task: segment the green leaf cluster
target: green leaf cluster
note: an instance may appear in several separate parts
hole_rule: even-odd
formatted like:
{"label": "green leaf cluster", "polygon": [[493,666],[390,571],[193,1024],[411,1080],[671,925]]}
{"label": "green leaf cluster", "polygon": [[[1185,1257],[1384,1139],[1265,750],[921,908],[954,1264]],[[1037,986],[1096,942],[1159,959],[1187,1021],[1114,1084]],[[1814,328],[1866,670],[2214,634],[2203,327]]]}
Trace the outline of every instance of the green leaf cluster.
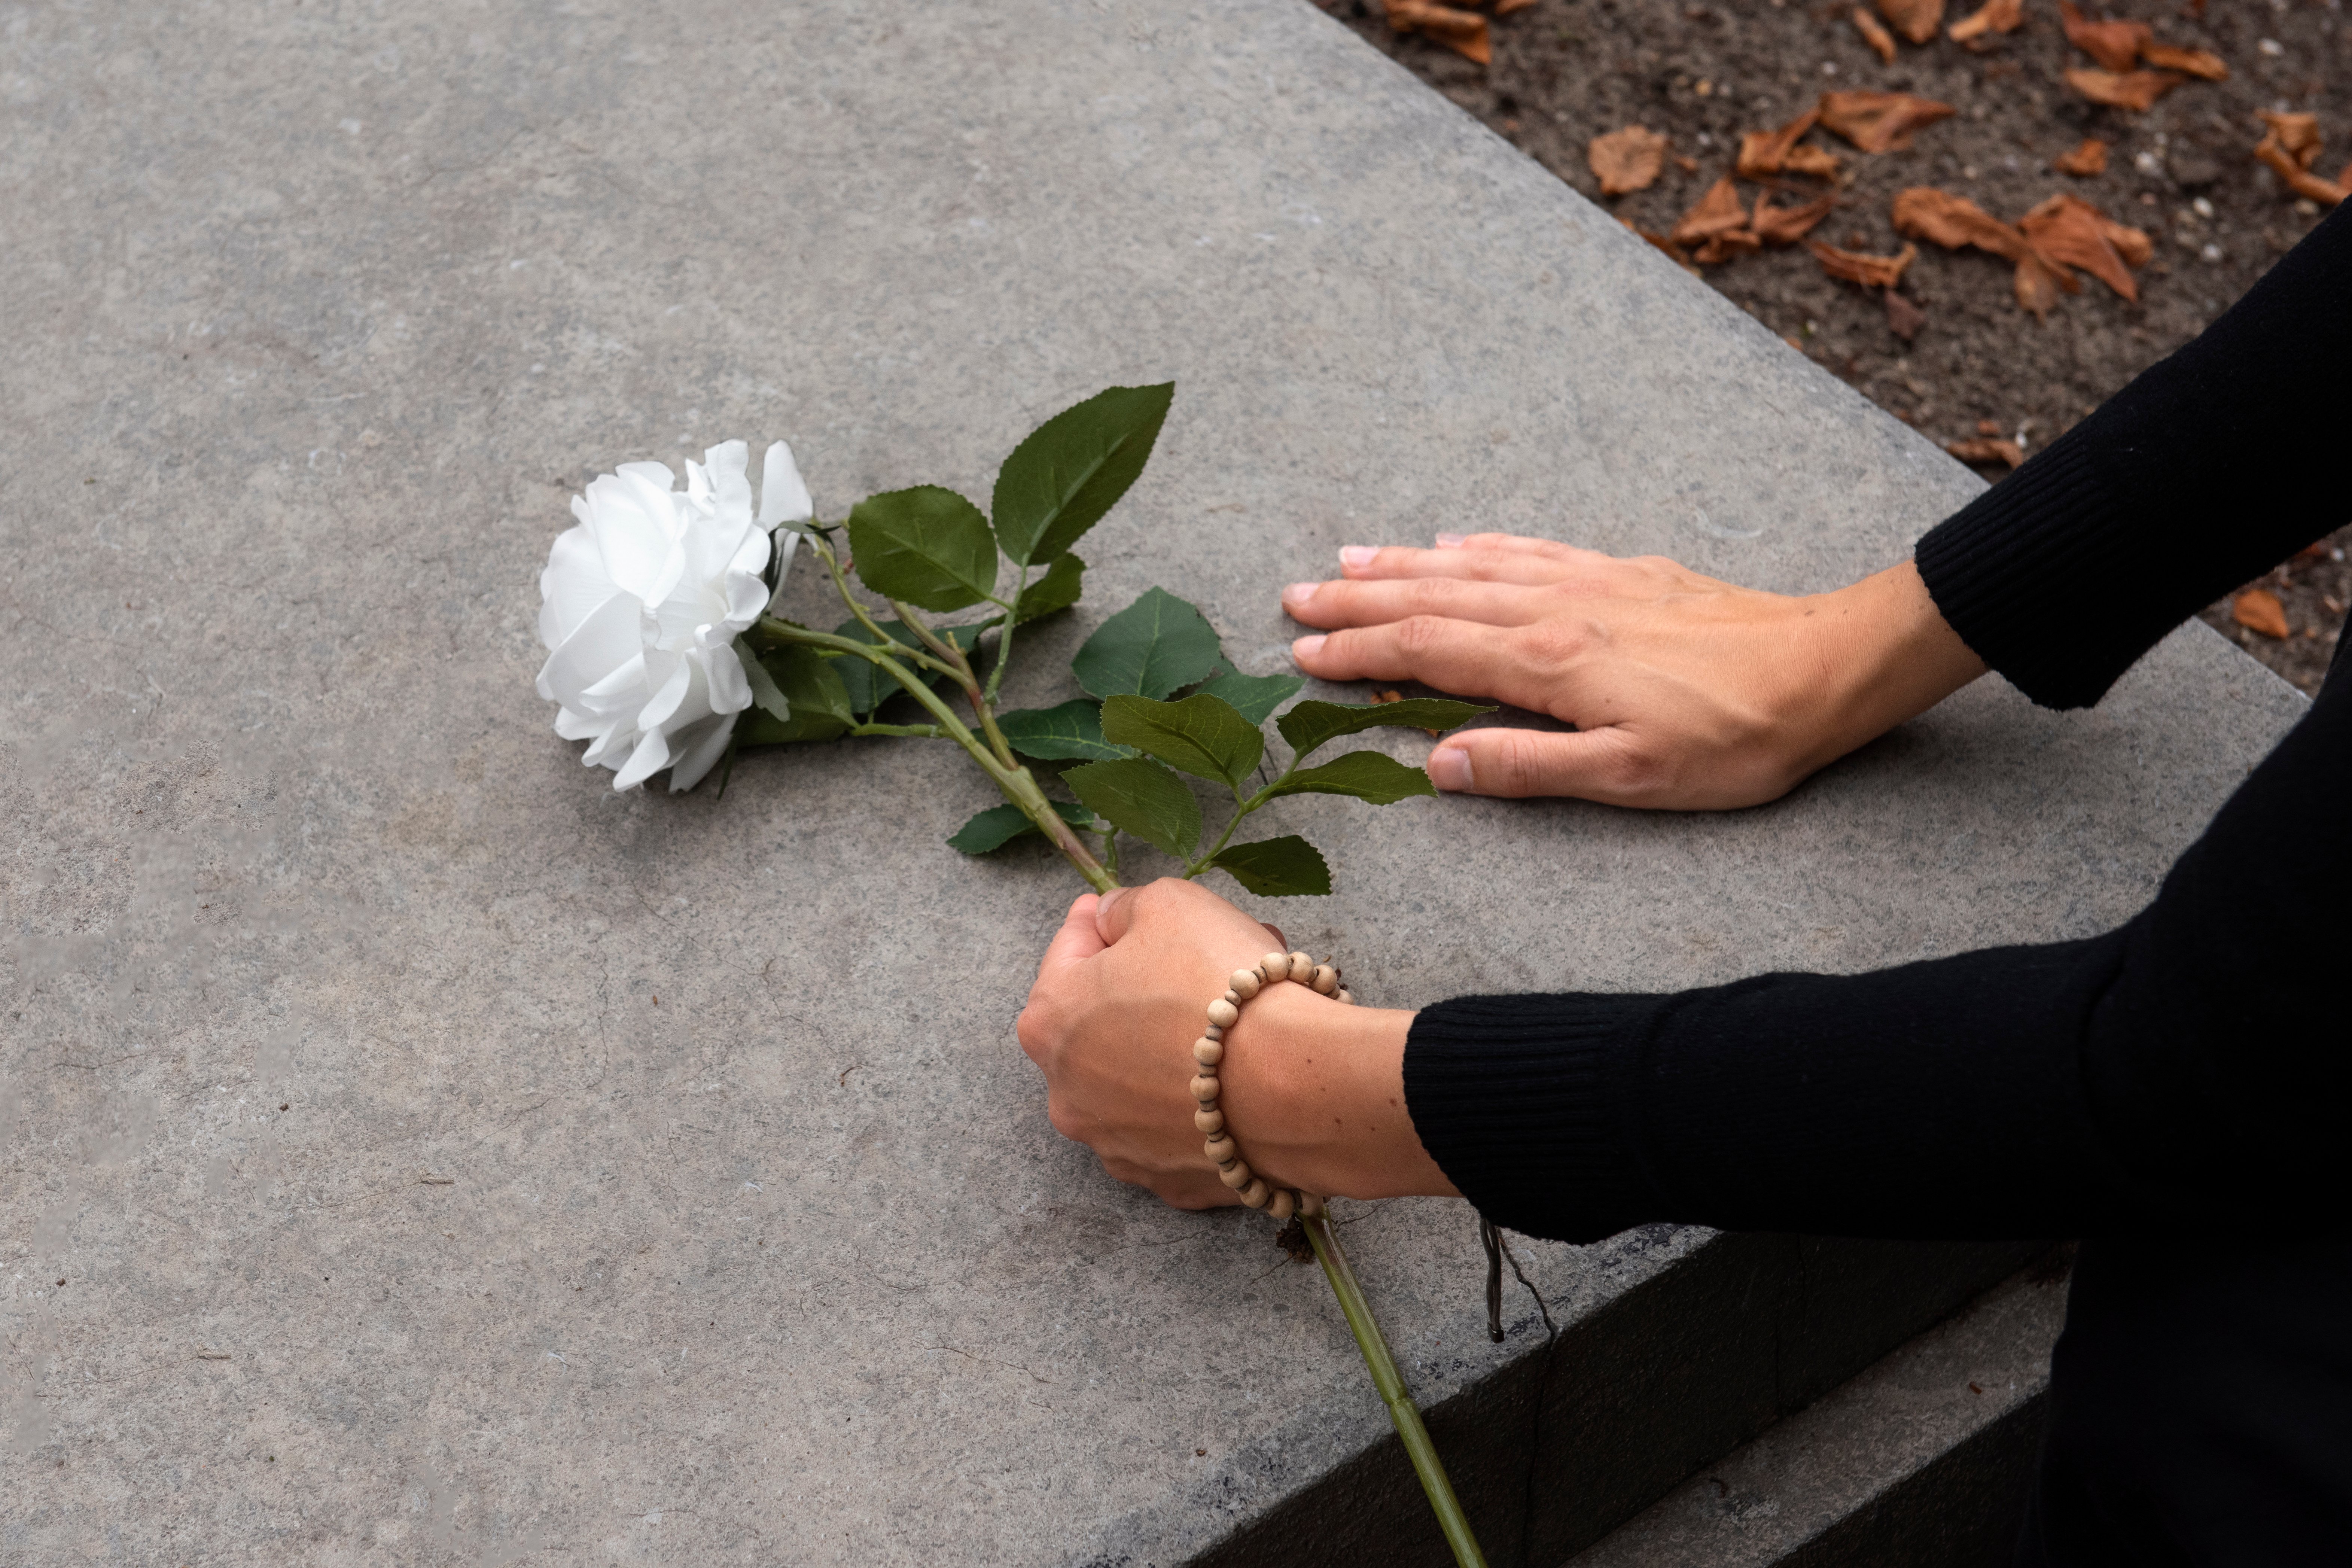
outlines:
{"label": "green leaf cluster", "polygon": [[[1043,708],[998,711],[996,700],[1020,628],[1079,603],[1087,567],[1072,549],[1121,500],[1144,470],[1170,408],[1173,384],[1110,388],[1051,417],[1019,444],[999,469],[987,512],[955,490],[925,484],[861,500],[842,524],[814,523],[805,531],[852,615],[828,634],[767,617],[738,644],[754,700],[735,731],[738,745],[913,735],[957,741],[997,783],[1007,802],[979,812],[948,841],[964,854],[988,854],[1027,834],[1045,832],[1100,887],[1110,886],[1122,834],[1181,860],[1187,879],[1220,869],[1262,897],[1328,893],[1331,874],[1320,853],[1297,834],[1234,843],[1236,829],[1265,805],[1289,795],[1323,793],[1382,805],[1435,793],[1424,773],[1371,750],[1307,765],[1307,757],[1331,741],[1381,725],[1443,731],[1490,709],[1431,699],[1370,706],[1298,701],[1276,721],[1290,759],[1272,770],[1264,725],[1304,689],[1298,676],[1243,674],[1224,654],[1218,634],[1195,606],[1155,586],[1096,627],[1070,659],[1082,695]],[[1232,799],[1224,826],[1211,838],[1195,782]],[[1031,764],[1064,765],[1057,781],[1076,800],[1050,800]],[[988,607],[982,618],[933,626],[924,616]],[[887,607],[869,608],[852,593],[852,575]],[[1098,851],[1078,846],[1080,833],[1097,837]],[[929,722],[884,722],[889,712]]]}

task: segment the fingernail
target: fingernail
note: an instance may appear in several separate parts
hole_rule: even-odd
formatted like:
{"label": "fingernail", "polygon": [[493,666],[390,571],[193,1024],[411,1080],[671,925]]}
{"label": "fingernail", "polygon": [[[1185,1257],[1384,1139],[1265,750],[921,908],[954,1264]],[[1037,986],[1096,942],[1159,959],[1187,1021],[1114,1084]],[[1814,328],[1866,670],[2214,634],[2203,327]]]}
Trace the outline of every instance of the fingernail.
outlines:
{"label": "fingernail", "polygon": [[1473,788],[1472,768],[1466,752],[1457,747],[1444,747],[1433,751],[1427,761],[1426,770],[1433,783],[1441,790],[1454,792],[1467,791]]}
{"label": "fingernail", "polygon": [[1370,565],[1376,553],[1374,547],[1357,545],[1349,545],[1339,548],[1339,555],[1344,568],[1356,569]]}
{"label": "fingernail", "polygon": [[1313,598],[1320,584],[1312,582],[1301,582],[1289,584],[1283,589],[1281,598],[1284,605],[1290,607],[1302,606]]}
{"label": "fingernail", "polygon": [[1312,658],[1318,654],[1327,639],[1322,633],[1301,637],[1294,641],[1290,649],[1295,661]]}
{"label": "fingernail", "polygon": [[1435,547],[1442,549],[1456,549],[1463,547],[1465,536],[1458,533],[1440,533],[1435,536]]}

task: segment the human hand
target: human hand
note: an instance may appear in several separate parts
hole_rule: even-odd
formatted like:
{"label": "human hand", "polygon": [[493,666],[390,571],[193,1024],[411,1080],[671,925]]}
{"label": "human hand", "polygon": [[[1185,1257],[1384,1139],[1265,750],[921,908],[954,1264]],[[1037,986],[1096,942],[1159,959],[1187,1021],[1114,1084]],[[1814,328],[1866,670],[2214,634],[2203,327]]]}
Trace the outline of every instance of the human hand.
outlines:
{"label": "human hand", "polygon": [[[1280,934],[1197,884],[1166,879],[1145,887],[1077,898],[1045,953],[1016,1030],[1024,1050],[1046,1073],[1049,1118],[1056,1131],[1092,1148],[1108,1172],[1181,1208],[1237,1203],[1205,1159],[1189,1086],[1207,1003],[1223,992],[1229,974],[1286,945]],[[1262,991],[1225,1036],[1223,1111],[1248,1164],[1273,1184],[1328,1195],[1378,1196],[1454,1191],[1421,1147],[1403,1106],[1402,1054],[1412,1013],[1344,1005],[1290,984]]]}
{"label": "human hand", "polygon": [[1732,808],[1773,800],[1823,765],[1937,702],[1986,668],[1944,620],[1909,562],[1830,594],[1789,597],[1712,580],[1662,557],[1621,559],[1548,541],[1490,533],[1440,537],[1435,550],[1349,546],[1340,552],[1345,578],[1287,587],[1283,606],[1295,618],[1328,634],[1299,637],[1292,651],[1301,670],[1326,680],[1416,680],[1450,693],[1496,700],[1575,724],[1572,734],[1482,727],[1446,737],[1430,754],[1427,772],[1438,788],[1501,796],[1572,795],[1620,805],[1686,809]]}

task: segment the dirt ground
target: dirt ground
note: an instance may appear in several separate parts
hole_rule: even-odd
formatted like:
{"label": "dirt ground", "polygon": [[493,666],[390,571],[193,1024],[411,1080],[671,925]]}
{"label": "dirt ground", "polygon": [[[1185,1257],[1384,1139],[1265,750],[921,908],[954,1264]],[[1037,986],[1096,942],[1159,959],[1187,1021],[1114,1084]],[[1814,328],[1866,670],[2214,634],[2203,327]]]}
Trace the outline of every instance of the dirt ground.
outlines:
{"label": "dirt ground", "polygon": [[[2188,80],[2141,114],[2092,105],[2066,85],[2061,73],[2095,63],[2065,41],[2054,0],[2024,0],[2025,26],[1974,49],[1938,36],[1884,64],[1852,22],[1853,0],[1807,5],[1785,0],[1540,0],[1494,22],[1492,64],[1481,66],[1423,37],[1391,29],[1381,0],[1316,1],[1588,196],[1643,229],[1663,234],[1731,167],[1743,132],[1780,128],[1831,90],[1906,91],[1954,106],[1956,115],[1916,132],[1912,148],[1868,156],[1818,131],[1843,164],[1839,206],[1811,237],[1853,251],[1891,256],[1904,247],[1889,218],[1894,194],[1909,185],[1937,185],[2011,223],[2047,196],[2069,191],[2157,242],[2130,303],[2091,278],[2039,321],[2014,302],[2011,265],[1983,252],[1923,245],[1899,291],[1920,312],[1911,339],[1897,336],[1881,294],[1830,279],[1803,246],[1768,249],[1702,269],[1708,282],[1880,405],[1942,443],[2000,435],[2032,453],[2214,319],[2321,217],[2252,157],[2263,110],[2316,113],[2326,141],[2314,170],[2331,179],[2352,154],[2352,36],[2340,0],[2211,0],[2201,19],[2188,5],[2148,4],[2103,14],[2148,22],[2161,42],[2216,53],[2231,73],[2225,81]],[[2204,616],[2305,691],[2316,690],[2352,603],[2352,526],[2260,583],[2282,602],[2288,636],[2275,638],[2238,623],[2226,599]],[[1651,189],[1605,200],[1586,157],[1591,138],[1635,124],[1667,136],[1673,155]],[[2088,136],[2111,143],[2104,173],[2077,178],[2051,166]],[[1791,178],[1780,202],[1801,203],[1826,186]],[[1974,7],[1957,0],[1947,25]]]}

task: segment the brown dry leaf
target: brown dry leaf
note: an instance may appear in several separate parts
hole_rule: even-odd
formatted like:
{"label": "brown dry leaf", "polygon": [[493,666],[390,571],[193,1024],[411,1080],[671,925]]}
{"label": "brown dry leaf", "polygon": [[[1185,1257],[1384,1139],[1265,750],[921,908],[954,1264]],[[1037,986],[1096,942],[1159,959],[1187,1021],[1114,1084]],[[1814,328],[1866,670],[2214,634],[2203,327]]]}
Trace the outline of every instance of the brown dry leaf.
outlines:
{"label": "brown dry leaf", "polygon": [[1825,273],[1833,278],[1868,287],[1894,289],[1917,255],[1916,246],[1908,245],[1895,257],[1877,257],[1845,251],[1815,240],[1808,246]]}
{"label": "brown dry leaf", "polygon": [[1402,693],[1396,689],[1382,689],[1373,692],[1371,701],[1376,705],[1395,703],[1404,700]]}
{"label": "brown dry leaf", "polygon": [[1762,242],[1757,234],[1744,226],[1710,237],[1694,254],[1692,259],[1703,265],[1716,265],[1730,259],[1737,255],[1755,252],[1761,247]]}
{"label": "brown dry leaf", "polygon": [[2013,470],[2024,462],[2024,454],[2013,440],[1980,437],[1945,443],[1947,453],[1964,462],[1974,463],[2001,462]]}
{"label": "brown dry leaf", "polygon": [[1852,22],[1868,47],[1879,55],[1883,63],[1893,64],[1897,51],[1894,37],[1865,9],[1857,5],[1851,14]]}
{"label": "brown dry leaf", "polygon": [[1613,197],[1643,190],[1654,183],[1662,173],[1668,146],[1667,137],[1637,125],[1593,138],[1588,145],[1588,163],[1601,183],[1603,197]]}
{"label": "brown dry leaf", "polygon": [[2145,64],[2158,69],[2179,71],[2202,79],[2218,81],[2227,79],[2231,74],[2225,61],[2210,51],[2184,48],[2150,40],[2142,46],[2141,58]]}
{"label": "brown dry leaf", "polygon": [[1486,17],[1427,0],[1384,0],[1385,16],[1392,30],[1399,32],[1417,31],[1481,65],[1491,64],[1491,43]]}
{"label": "brown dry leaf", "polygon": [[2109,143],[2096,138],[2085,138],[2075,149],[2053,161],[2053,167],[2059,172],[2079,177],[2090,177],[2102,174],[2106,166]]}
{"label": "brown dry leaf", "polygon": [[1498,17],[1508,16],[1535,5],[1538,0],[1497,0],[1495,9],[1495,15]]}
{"label": "brown dry leaf", "polygon": [[1925,324],[1925,310],[1906,296],[1890,289],[1885,295],[1887,321],[1890,331],[1906,342],[1912,342]]}
{"label": "brown dry leaf", "polygon": [[2284,640],[2292,634],[2282,603],[2275,595],[2263,589],[2249,589],[2236,597],[2232,605],[2232,616],[2239,625],[2265,637]]}
{"label": "brown dry leaf", "polygon": [[1811,144],[1794,146],[1783,159],[1781,173],[1829,179],[1838,178],[1840,164],[1836,156],[1826,150]]}
{"label": "brown dry leaf", "polygon": [[2102,233],[2127,267],[2136,270],[2147,265],[2154,253],[2153,238],[2145,231],[2100,216],[2097,220]]}
{"label": "brown dry leaf", "polygon": [[1945,10],[1945,0],[1875,0],[1879,13],[1895,30],[1915,45],[1923,45],[1932,41],[1940,26]]}
{"label": "brown dry leaf", "polygon": [[2264,112],[2261,116],[2269,128],[2254,151],[2256,157],[2273,170],[2294,195],[2331,206],[2340,204],[2352,193],[2352,164],[2348,164],[2337,181],[2331,183],[2309,172],[2319,153],[2321,140],[2315,115],[2307,113]]}
{"label": "brown dry leaf", "polygon": [[2263,142],[2273,143],[2292,158],[2296,168],[2308,170],[2315,160],[2322,142],[2315,113],[2263,112],[2259,116],[2268,127]]}
{"label": "brown dry leaf", "polygon": [[1910,187],[1897,194],[1892,207],[1892,223],[1897,233],[1910,238],[1926,239],[1953,250],[1970,245],[2013,261],[2026,255],[2031,248],[2025,236],[2015,226],[2000,222],[1970,201],[1933,187]]}
{"label": "brown dry leaf", "polygon": [[2135,70],[2120,74],[2105,69],[2075,68],[2064,72],[2065,82],[2088,100],[2097,104],[2137,112],[2148,110],[2158,99],[2189,79],[2172,72]]}
{"label": "brown dry leaf", "polygon": [[2021,26],[2024,21],[2022,0],[1990,0],[1979,10],[1953,25],[1947,33],[1953,41],[1966,43],[1990,33],[2009,33]]}
{"label": "brown dry leaf", "polygon": [[1736,167],[1739,176],[1755,180],[1781,172],[1799,139],[1813,127],[1819,117],[1817,110],[1810,110],[1775,132],[1753,132],[1743,134]]}
{"label": "brown dry leaf", "polygon": [[2062,288],[2070,292],[2078,291],[2079,286],[2070,273],[2063,275],[2053,269],[2037,255],[2030,250],[2017,261],[2013,280],[2013,294],[2020,307],[2036,316],[2037,320],[2045,320],[2048,310],[2055,305]]}
{"label": "brown dry leaf", "polygon": [[1639,227],[1630,217],[1621,217],[1622,226],[1669,257],[1678,265],[1696,275],[1696,271],[1683,250],[1664,235]]}
{"label": "brown dry leaf", "polygon": [[2107,239],[2105,216],[2095,206],[2070,194],[2059,194],[2042,202],[2021,218],[2018,226],[2042,258],[2055,268],[2074,267],[2090,273],[2127,300],[2137,301],[2137,283],[2113,244]]}
{"label": "brown dry leaf", "polygon": [[2060,0],[2059,8],[2067,42],[2091,56],[2101,66],[2113,72],[2131,71],[2152,32],[2146,23],[2128,21],[2089,21],[2070,0]]}
{"label": "brown dry leaf", "polygon": [[1853,91],[1824,93],[1819,100],[1820,123],[1865,153],[1875,153],[1909,148],[1912,132],[1954,114],[1952,106],[1905,93]]}
{"label": "brown dry leaf", "polygon": [[1676,245],[1693,246],[1744,226],[1748,216],[1738,196],[1732,177],[1724,176],[1680,218],[1669,236]]}
{"label": "brown dry leaf", "polygon": [[1768,194],[1759,193],[1749,227],[1762,243],[1778,246],[1796,243],[1834,210],[1835,195],[1824,195],[1798,206],[1780,207],[1769,205]]}

